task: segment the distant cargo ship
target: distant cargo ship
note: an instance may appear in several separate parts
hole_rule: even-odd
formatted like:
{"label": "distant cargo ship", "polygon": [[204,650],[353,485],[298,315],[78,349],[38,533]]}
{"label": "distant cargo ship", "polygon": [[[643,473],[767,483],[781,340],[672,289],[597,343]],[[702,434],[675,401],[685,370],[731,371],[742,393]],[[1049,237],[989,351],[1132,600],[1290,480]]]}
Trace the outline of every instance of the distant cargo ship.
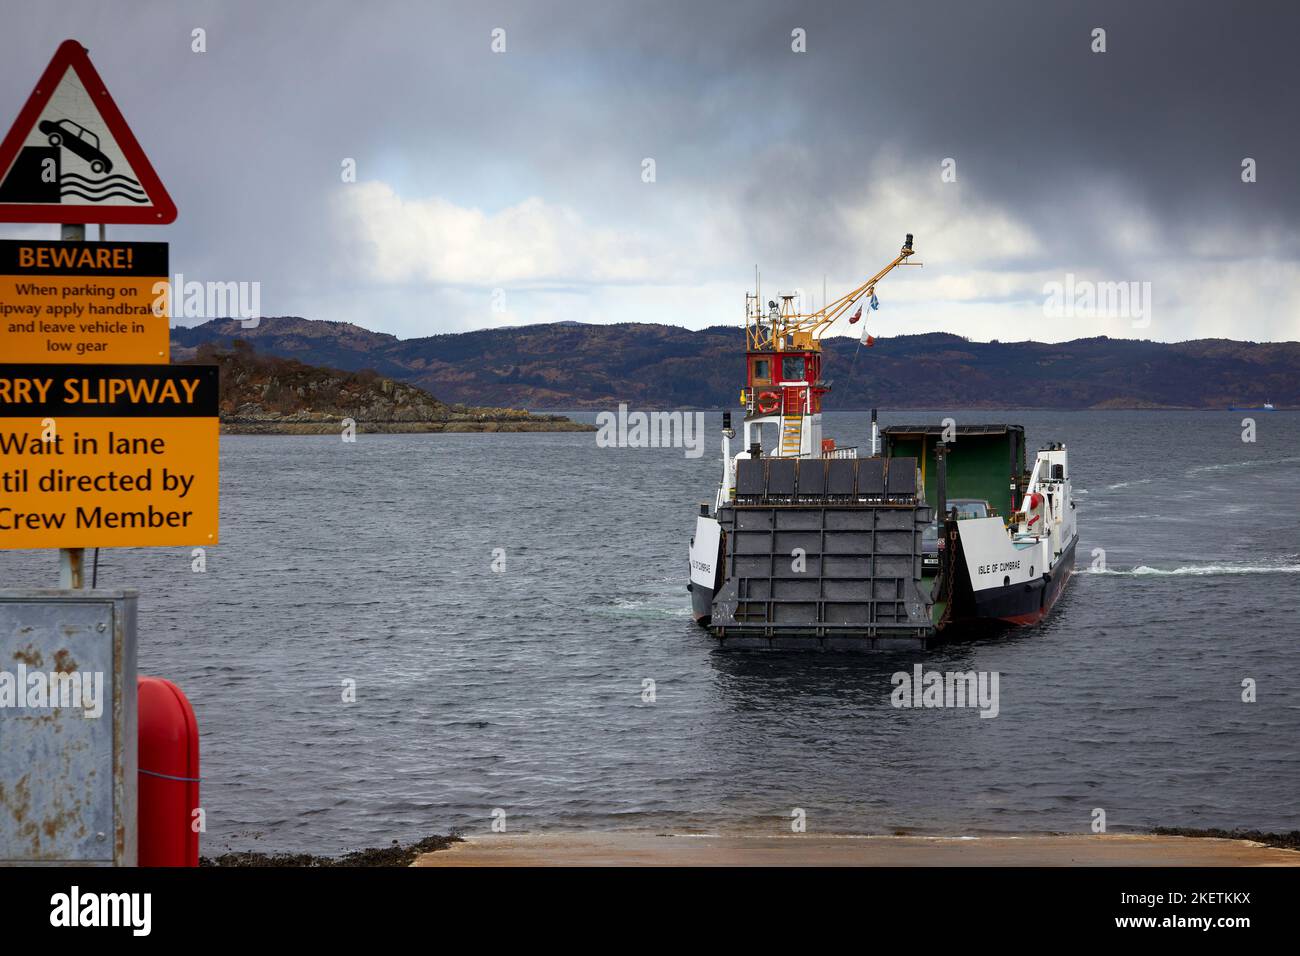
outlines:
{"label": "distant cargo ship", "polygon": [[1265,403],[1261,406],[1230,406],[1229,411],[1275,411],[1275,406],[1271,403]]}
{"label": "distant cargo ship", "polygon": [[791,294],[761,309],[760,290],[746,298],[747,374],[741,451],[731,455],[731,412],[723,420],[723,476],[713,505],[701,504],[689,550],[692,616],[725,646],[767,648],[888,648],[924,646],[960,632],[962,625],[983,620],[1026,625],[1041,620],[1052,608],[1072,574],[1077,536],[1067,449],[1057,442],[1040,449],[1028,469],[1022,425],[905,425],[878,430],[873,412],[870,454],[863,456],[822,436],[821,402],[830,385],[822,379],[821,335],[857,302],[874,302],[875,284],[914,254],[910,234],[898,255],[885,269],[842,298],[811,315],[796,314]]}

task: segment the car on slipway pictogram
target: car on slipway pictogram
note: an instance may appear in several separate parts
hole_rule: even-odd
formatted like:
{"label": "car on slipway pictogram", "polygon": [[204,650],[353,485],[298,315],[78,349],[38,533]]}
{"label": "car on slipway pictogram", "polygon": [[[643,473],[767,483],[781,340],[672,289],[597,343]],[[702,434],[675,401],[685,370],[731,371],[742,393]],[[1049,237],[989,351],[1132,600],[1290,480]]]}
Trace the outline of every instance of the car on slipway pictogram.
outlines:
{"label": "car on slipway pictogram", "polygon": [[63,119],[56,121],[41,121],[37,128],[46,135],[51,146],[62,146],[89,163],[93,172],[100,174],[110,172],[112,168],[112,161],[100,150],[100,138],[94,133],[68,119]]}

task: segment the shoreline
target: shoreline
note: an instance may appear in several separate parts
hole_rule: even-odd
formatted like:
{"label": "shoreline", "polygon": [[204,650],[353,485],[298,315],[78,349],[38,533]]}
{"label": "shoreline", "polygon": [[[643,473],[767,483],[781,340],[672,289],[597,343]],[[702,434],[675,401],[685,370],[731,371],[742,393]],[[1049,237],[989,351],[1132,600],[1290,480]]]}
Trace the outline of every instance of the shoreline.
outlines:
{"label": "shoreline", "polygon": [[964,835],[868,834],[841,833],[797,834],[744,829],[719,832],[644,830],[570,830],[472,835],[433,835],[404,846],[396,840],[386,847],[355,850],[334,857],[290,852],[232,851],[201,857],[201,867],[256,868],[627,866],[1196,866],[1201,867],[1300,866],[1300,831],[1281,833],[1237,830],[1156,828],[1153,832],[1101,834],[1043,833]]}
{"label": "shoreline", "polygon": [[1189,866],[1201,867],[1300,866],[1300,852],[1250,840],[1203,836],[1144,834],[1039,834],[980,836],[928,836],[761,834],[751,832],[691,834],[644,831],[577,831],[473,836],[416,857],[411,867],[578,866]]}

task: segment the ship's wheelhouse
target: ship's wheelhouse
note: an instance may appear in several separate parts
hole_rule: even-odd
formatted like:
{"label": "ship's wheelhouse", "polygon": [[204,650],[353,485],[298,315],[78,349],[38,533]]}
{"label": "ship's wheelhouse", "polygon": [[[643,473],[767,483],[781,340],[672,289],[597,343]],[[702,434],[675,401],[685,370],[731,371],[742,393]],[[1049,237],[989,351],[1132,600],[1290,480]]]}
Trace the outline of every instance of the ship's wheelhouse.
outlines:
{"label": "ship's wheelhouse", "polygon": [[828,390],[818,384],[821,370],[821,355],[819,351],[811,350],[747,352],[746,404],[748,417],[808,415],[821,413],[821,396]]}

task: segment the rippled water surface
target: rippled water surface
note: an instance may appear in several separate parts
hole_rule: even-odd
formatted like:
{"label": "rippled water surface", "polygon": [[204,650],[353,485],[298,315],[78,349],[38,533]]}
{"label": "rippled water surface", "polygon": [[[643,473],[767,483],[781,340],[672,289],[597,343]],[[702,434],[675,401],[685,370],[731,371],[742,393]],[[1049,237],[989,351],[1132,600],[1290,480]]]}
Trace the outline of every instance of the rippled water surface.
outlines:
{"label": "rippled water surface", "polygon": [[[1050,439],[1069,443],[1080,512],[1079,572],[1044,625],[920,655],[744,655],[719,653],[688,616],[686,547],[697,502],[711,498],[718,476],[715,415],[710,415],[707,457],[691,460],[675,449],[597,449],[593,434],[360,436],[354,445],[324,436],[222,438],[222,543],[209,551],[206,574],[191,573],[188,549],[102,551],[100,585],[140,588],[140,671],[177,680],[193,701],[201,727],[208,852],[229,848],[328,852],[490,825],[493,808],[505,808],[512,831],[556,827],[787,827],[791,807],[805,808],[810,830],[957,832],[1087,830],[1093,807],[1105,808],[1111,830],[1165,825],[1300,829],[1300,637],[1300,414],[1257,412],[1258,442],[1241,442],[1241,413],[985,413],[981,420],[1024,422],[1032,448]],[[893,710],[889,675],[919,662],[935,669],[1000,672],[1000,716],[981,720],[975,710]],[[53,553],[0,552],[0,585],[50,585],[57,577]],[[844,444],[866,444],[866,415],[836,412],[826,426]],[[937,420],[947,413],[882,413],[883,423]],[[1257,681],[1258,703],[1241,702],[1242,679]],[[342,681],[355,679],[357,703],[342,703]],[[643,680],[655,681],[656,702],[642,702]],[[495,548],[505,549],[505,572],[491,571]],[[1106,571],[1092,569],[1094,548],[1105,549]]]}

